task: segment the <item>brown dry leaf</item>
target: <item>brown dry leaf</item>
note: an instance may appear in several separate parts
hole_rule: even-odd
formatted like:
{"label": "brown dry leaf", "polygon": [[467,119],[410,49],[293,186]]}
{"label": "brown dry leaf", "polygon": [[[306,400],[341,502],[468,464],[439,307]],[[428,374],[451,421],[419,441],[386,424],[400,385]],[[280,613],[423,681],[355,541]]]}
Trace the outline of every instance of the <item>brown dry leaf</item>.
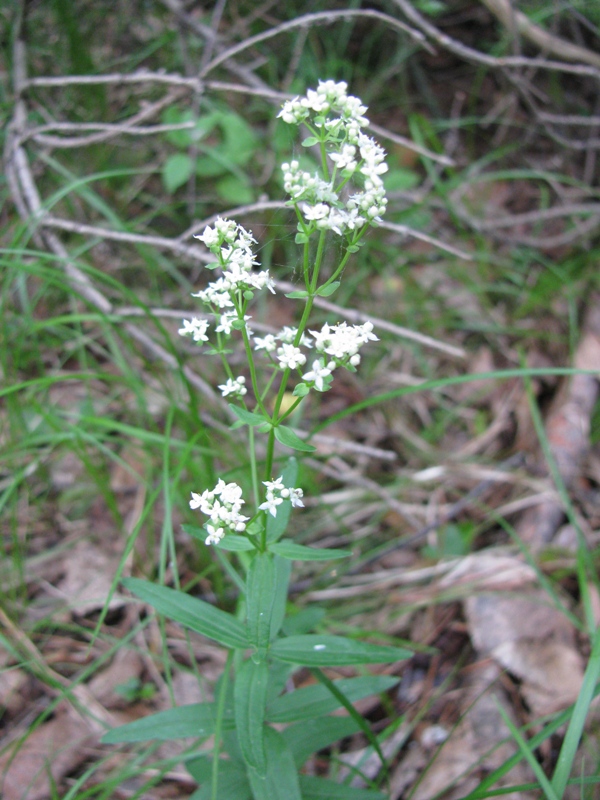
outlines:
{"label": "brown dry leaf", "polygon": [[2,787],[2,800],[46,800],[50,795],[48,772],[58,784],[63,777],[79,765],[88,755],[87,746],[93,738],[89,733],[89,727],[83,719],[70,711],[55,714],[54,718],[38,727],[29,735],[13,757],[12,748],[0,758],[0,774],[3,778]]}
{"label": "brown dry leaf", "polygon": [[[558,397],[546,423],[546,430],[548,441],[562,479],[567,488],[572,487],[581,473],[581,465],[589,450],[591,417],[599,392],[598,377],[586,374],[577,374],[572,377]],[[543,504],[533,507],[525,513],[517,526],[518,535],[530,545],[546,544],[552,540],[564,517],[564,510],[561,504],[554,500],[549,500]],[[596,295],[591,300],[584,324],[584,334],[578,346],[574,360],[575,367],[600,372],[600,298]]]}
{"label": "brown dry leaf", "polygon": [[522,692],[535,716],[553,713],[576,701],[583,679],[584,663],[575,646],[575,629],[563,613],[548,604],[548,599],[542,591],[535,591],[521,597],[503,597],[496,595],[473,596],[466,601],[465,608],[469,630],[474,645],[481,654],[490,655],[501,666],[522,680]]}
{"label": "brown dry leaf", "polygon": [[[102,608],[109,593],[119,562],[118,554],[107,553],[92,542],[81,540],[68,555],[64,562],[65,575],[56,588],[64,595],[65,599],[77,614],[84,615]],[[109,604],[110,609],[120,608],[125,602],[121,595],[114,593]]]}
{"label": "brown dry leaf", "polygon": [[[498,708],[500,703],[510,715],[510,709],[500,690],[490,692],[490,688],[497,682],[500,673],[496,665],[489,663],[473,670],[470,675],[471,682],[463,702],[464,713],[460,721],[443,744],[412,795],[412,800],[427,800],[441,794],[445,800],[461,797],[477,787],[483,774],[488,774],[502,764],[515,753],[516,749]],[[525,765],[520,763],[499,781],[495,788],[525,782],[528,778]],[[504,796],[513,800],[526,796],[516,792]]]}

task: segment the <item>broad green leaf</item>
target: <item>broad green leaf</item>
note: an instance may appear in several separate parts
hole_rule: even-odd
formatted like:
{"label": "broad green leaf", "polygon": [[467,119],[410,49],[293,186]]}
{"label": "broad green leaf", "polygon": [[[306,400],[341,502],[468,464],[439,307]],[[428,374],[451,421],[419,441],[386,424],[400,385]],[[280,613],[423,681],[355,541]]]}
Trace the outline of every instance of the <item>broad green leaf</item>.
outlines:
{"label": "broad green leaf", "polygon": [[315,137],[306,137],[302,142],[302,146],[307,147],[311,147],[319,143],[319,139]]}
{"label": "broad green leaf", "polygon": [[269,421],[261,414],[251,412],[244,408],[233,404],[228,404],[231,410],[238,418],[242,422],[251,426],[256,426]]}
{"label": "broad green leaf", "polygon": [[325,716],[303,721],[287,726],[283,732],[283,736],[291,751],[297,768],[301,767],[311,755],[346,737],[354,734],[361,729],[354,720],[347,716]]}
{"label": "broad green leaf", "polygon": [[261,776],[266,774],[266,758],[264,740],[264,722],[269,670],[265,661],[256,663],[250,659],[243,663],[236,675],[234,687],[234,701],[236,728],[239,743],[245,762]]}
{"label": "broad green leaf", "polygon": [[337,784],[329,780],[313,776],[300,775],[299,782],[303,800],[386,800],[386,796],[380,792],[373,790],[353,787],[343,784]]}
{"label": "broad green leaf", "polygon": [[248,180],[244,180],[236,175],[228,175],[215,182],[215,188],[220,198],[226,202],[235,205],[247,204],[253,202],[254,198],[254,193]]}
{"label": "broad green leaf", "polygon": [[[289,500],[284,500],[284,502],[278,506],[276,518],[269,514],[267,516],[267,542],[271,543],[279,539],[283,534],[287,528],[291,512],[291,504]],[[287,461],[287,463],[281,474],[282,481],[285,487],[290,488],[295,488],[298,474],[298,463],[296,457],[290,457]]]}
{"label": "broad green leaf", "polygon": [[247,579],[247,625],[250,644],[256,648],[256,657],[260,660],[264,660],[270,640],[272,615],[275,597],[276,581],[275,569],[273,556],[268,553],[256,553],[249,567]]}
{"label": "broad green leaf", "polygon": [[313,452],[316,448],[300,439],[292,429],[286,426],[278,425],[274,430],[275,437],[280,443],[299,451],[306,452]]}
{"label": "broad green leaf", "polygon": [[305,234],[301,232],[297,232],[295,236],[295,243],[298,244],[304,244],[308,242],[309,241],[309,237]]}
{"label": "broad green leaf", "polygon": [[308,297],[308,292],[304,290],[297,290],[285,294],[285,298],[296,299],[302,299]]}
{"label": "broad green leaf", "polygon": [[[328,690],[326,686],[317,684],[298,689],[276,698],[269,706],[267,712],[267,721],[272,722],[290,722],[308,719],[321,715],[330,713],[340,707],[340,702]],[[341,679],[333,682],[336,688],[345,695],[348,701],[354,702],[368,696],[386,691],[399,682],[399,678],[391,676],[362,676],[357,678]]]}
{"label": "broad green leaf", "polygon": [[243,536],[232,534],[227,534],[222,540],[215,545],[217,547],[223,550],[239,552],[242,551],[250,551],[255,549],[254,545],[248,539]]}
{"label": "broad green leaf", "polygon": [[341,282],[339,281],[335,281],[330,284],[325,286],[320,287],[317,291],[316,294],[323,297],[328,297],[332,295],[339,287]]}
{"label": "broad green leaf", "polygon": [[272,657],[285,662],[317,667],[326,666],[339,666],[372,663],[391,663],[411,658],[413,653],[407,650],[393,647],[376,645],[339,636],[309,634],[277,639],[270,648]]}
{"label": "broad green leaf", "polygon": [[163,183],[167,192],[172,193],[174,192],[188,181],[193,172],[193,164],[191,159],[186,153],[177,153],[168,157],[163,166],[162,173]]}
{"label": "broad green leaf", "polygon": [[338,559],[348,557],[352,555],[352,551],[339,549],[314,548],[301,545],[289,540],[284,540],[274,543],[268,547],[270,550],[280,556],[287,559],[305,561],[322,561]]}
{"label": "broad green leaf", "polygon": [[123,581],[123,585],[145,602],[149,603],[160,613],[188,628],[231,648],[247,648],[249,643],[245,627],[232,615],[217,608],[208,603],[193,597],[183,592],[134,578],[128,578]]}
{"label": "broad green leaf", "polygon": [[297,772],[292,754],[281,734],[272,728],[265,727],[265,746],[267,762],[266,776],[262,778],[253,770],[248,768],[248,778],[252,788],[254,800],[302,800],[298,780]]}
{"label": "broad green leaf", "polygon": [[[102,737],[102,742],[108,744],[140,742],[155,739],[168,741],[179,738],[209,738],[214,732],[216,713],[216,705],[212,703],[204,703],[183,706],[166,710],[143,718],[111,730]],[[230,729],[234,727],[233,712],[226,710],[223,722],[224,727]]]}
{"label": "broad green leaf", "polygon": [[275,588],[273,594],[273,603],[270,630],[270,641],[274,639],[279,632],[283,623],[285,617],[291,569],[291,561],[275,556],[274,562]]}
{"label": "broad green leaf", "polygon": [[[250,787],[243,764],[232,759],[228,760],[219,759],[219,771],[216,800],[251,800],[252,796]],[[200,788],[190,796],[190,800],[212,800],[212,757],[202,756],[186,762],[185,767],[192,777],[200,784]]]}

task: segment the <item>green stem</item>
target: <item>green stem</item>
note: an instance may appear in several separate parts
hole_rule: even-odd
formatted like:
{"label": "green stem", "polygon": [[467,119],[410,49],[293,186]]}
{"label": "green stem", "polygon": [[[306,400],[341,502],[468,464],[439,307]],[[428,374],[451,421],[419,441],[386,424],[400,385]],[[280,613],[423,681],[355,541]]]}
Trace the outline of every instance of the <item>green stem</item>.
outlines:
{"label": "green stem", "polygon": [[221,741],[221,735],[227,691],[230,678],[229,674],[234,653],[231,649],[228,653],[225,667],[222,676],[217,703],[215,725],[213,757],[212,762],[211,800],[217,800],[218,784],[219,760]]}

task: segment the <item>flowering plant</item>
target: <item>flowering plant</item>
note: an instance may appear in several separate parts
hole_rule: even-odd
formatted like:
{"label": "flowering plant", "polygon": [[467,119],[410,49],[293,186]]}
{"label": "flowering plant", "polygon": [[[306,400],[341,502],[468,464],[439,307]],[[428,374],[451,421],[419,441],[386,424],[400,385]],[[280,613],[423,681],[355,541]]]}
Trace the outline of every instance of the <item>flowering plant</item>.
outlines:
{"label": "flowering plant", "polygon": [[[315,297],[332,295],[350,256],[357,251],[368,228],[379,223],[387,205],[382,177],[386,170],[384,150],[364,132],[366,107],[347,93],[347,84],[326,81],[303,96],[285,103],[279,115],[288,124],[304,125],[309,133],[302,146],[319,149],[320,169],[311,175],[297,160],[282,164],[284,186],[297,219],[296,243],[302,248],[303,287],[286,295],[303,303],[298,325],[256,337],[248,311],[257,291],[276,292],[276,283],[267,270],[259,270],[253,235],[234,221],[219,218],[198,237],[216,258],[208,267],[218,271],[218,278],[193,295],[204,303],[209,316],[185,319],[178,333],[202,345],[212,340],[212,352],[220,356],[226,378],[218,390],[229,400],[235,427],[249,427],[251,501],[245,500],[242,486],[219,479],[215,487],[191,493],[190,507],[208,518],[191,533],[209,545],[237,553],[243,574],[233,573],[241,596],[236,616],[177,590],[129,578],[124,585],[160,612],[227,647],[230,654],[213,702],[172,709],[109,732],[104,741],[137,741],[175,735],[213,738],[212,752],[204,750],[186,766],[201,785],[197,798],[227,798],[263,800],[299,800],[311,797],[358,797],[355,790],[345,786],[343,796],[332,782],[298,773],[309,754],[361,729],[383,761],[377,740],[355,710],[351,701],[389,688],[396,680],[387,676],[368,676],[332,681],[320,668],[397,661],[411,655],[406,650],[325,634],[310,633],[311,627],[286,623],[285,610],[292,560],[334,560],[351,555],[348,551],[306,547],[284,537],[292,509],[303,507],[303,490],[297,486],[297,461],[292,456],[282,468],[275,469],[275,442],[303,454],[315,449],[288,424],[292,414],[310,392],[328,392],[337,369],[357,370],[362,346],[377,339],[372,324],[325,323],[319,329],[309,326]],[[338,264],[325,279],[321,274],[327,236],[341,239],[341,256]],[[246,374],[236,374],[229,365],[230,339],[240,336],[247,363]],[[283,692],[298,666],[311,668],[318,684]],[[267,436],[258,458],[255,433]],[[348,717],[329,716],[340,705],[348,711]],[[361,790],[360,798],[383,796],[378,792]]]}

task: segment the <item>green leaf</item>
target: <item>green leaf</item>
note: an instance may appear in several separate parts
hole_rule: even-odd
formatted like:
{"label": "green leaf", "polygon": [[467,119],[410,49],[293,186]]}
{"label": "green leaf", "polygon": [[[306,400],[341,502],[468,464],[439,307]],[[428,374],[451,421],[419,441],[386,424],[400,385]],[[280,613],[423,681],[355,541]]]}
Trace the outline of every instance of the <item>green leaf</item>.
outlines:
{"label": "green leaf", "polygon": [[254,770],[248,769],[248,777],[255,800],[302,800],[298,780],[297,772],[292,754],[283,736],[272,728],[266,727],[265,732],[265,746],[267,761],[266,777],[262,778]]}
{"label": "green leaf", "polygon": [[280,443],[299,451],[306,452],[314,452],[316,448],[313,446],[306,443],[296,435],[292,429],[282,425],[280,425],[274,428],[275,437]]}
{"label": "green leaf", "polygon": [[306,137],[302,142],[302,146],[307,147],[311,147],[319,143],[319,139],[315,137]]}
{"label": "green leaf", "polygon": [[339,636],[325,635],[313,635],[309,634],[278,639],[271,645],[271,653],[272,657],[285,662],[309,666],[339,666],[372,663],[391,663],[411,658],[413,653],[407,650],[393,647],[376,645]]}
{"label": "green leaf", "polygon": [[191,159],[187,154],[181,153],[177,153],[168,157],[163,166],[162,173],[163,183],[167,192],[172,193],[187,182],[193,173],[193,163]]}
{"label": "green leaf", "polygon": [[346,737],[354,734],[361,729],[354,720],[346,716],[325,716],[306,720],[287,726],[282,733],[293,755],[297,768],[301,767],[311,755]]}
{"label": "green leaf", "polygon": [[237,552],[254,550],[255,548],[251,541],[243,536],[232,534],[227,534],[222,540],[215,545],[217,547],[223,550]]}
{"label": "green leaf", "polygon": [[304,290],[297,290],[285,294],[285,298],[296,299],[300,299],[305,298],[309,296],[308,292]]}
{"label": "green leaf", "polygon": [[249,567],[247,579],[247,625],[250,644],[256,648],[256,656],[260,661],[265,659],[271,636],[271,622],[275,597],[276,581],[275,569],[273,556],[268,553],[256,553]]}
{"label": "green leaf", "polygon": [[293,395],[297,397],[303,397],[309,394],[310,390],[308,386],[304,383],[298,383],[294,388]]}
{"label": "green leaf", "polygon": [[411,189],[418,185],[421,179],[419,175],[413,170],[402,168],[392,168],[385,175],[383,180],[387,194],[394,191],[403,191]]}
{"label": "green leaf", "polygon": [[[317,716],[330,713],[342,705],[339,701],[324,685],[316,684],[289,692],[277,698],[268,706],[266,719],[270,722],[292,722],[311,719]],[[362,676],[357,678],[341,679],[333,682],[334,686],[343,693],[349,702],[354,702],[374,694],[380,694],[398,683],[399,678],[391,676]]]}
{"label": "green leaf", "polygon": [[252,412],[242,407],[229,403],[229,407],[242,423],[252,427],[260,425],[269,421],[261,414]]}
{"label": "green leaf", "polygon": [[298,232],[295,236],[295,243],[298,244],[305,244],[309,242],[309,238],[306,234],[302,232]]}
{"label": "green leaf", "polygon": [[[102,743],[108,744],[142,742],[155,739],[167,741],[179,738],[207,738],[214,733],[216,714],[216,705],[212,703],[202,703],[183,706],[166,710],[143,718],[111,730],[102,737]],[[233,714],[231,710],[226,710],[223,721],[224,727],[231,730],[234,726]]]}
{"label": "green leaf", "polygon": [[218,196],[227,203],[234,205],[248,204],[254,202],[254,193],[248,180],[244,180],[236,175],[228,175],[214,183]]}
{"label": "green leaf", "polygon": [[339,559],[348,557],[352,555],[352,551],[339,549],[313,548],[295,543],[290,540],[285,540],[275,543],[269,546],[269,550],[286,559],[305,561],[322,561]]}
{"label": "green leaf", "polygon": [[341,285],[341,281],[335,281],[330,284],[326,285],[319,288],[316,293],[318,296],[327,297],[331,296],[339,287]]}
{"label": "green leaf", "polygon": [[352,254],[357,253],[360,249],[358,245],[354,244],[355,245],[348,245],[347,250],[347,252]]}
{"label": "green leaf", "polygon": [[308,633],[316,628],[326,615],[325,609],[313,604],[305,607],[293,613],[286,616],[283,624],[282,629],[286,636],[296,635]]}
{"label": "green leaf", "polygon": [[235,717],[238,740],[245,762],[262,776],[266,774],[266,758],[264,742],[264,722],[269,670],[265,660],[258,664],[251,660],[247,660],[241,667],[236,674],[234,689],[234,697]]}
{"label": "green leaf", "polygon": [[353,787],[343,784],[337,784],[330,780],[313,776],[302,775],[298,777],[303,800],[386,800],[386,796],[377,791],[366,789]]}
{"label": "green leaf", "polygon": [[285,617],[289,585],[291,573],[291,565],[290,561],[279,557],[274,557],[275,588],[273,594],[273,604],[270,629],[270,640],[272,641],[279,632],[283,623]]}
{"label": "green leaf", "polygon": [[[251,800],[252,796],[250,787],[243,764],[232,759],[226,760],[219,759],[219,767],[218,786],[215,800]],[[212,800],[212,786],[211,782],[213,765],[212,758],[202,756],[185,762],[185,767],[192,777],[199,783],[201,788],[191,796],[197,800]]]}
{"label": "green leaf", "polygon": [[123,585],[145,602],[149,603],[159,612],[188,628],[231,648],[247,648],[249,643],[245,627],[234,616],[183,592],[134,578],[128,578],[123,581]]}
{"label": "green leaf", "polygon": [[[292,507],[290,500],[284,500],[284,502],[278,506],[276,518],[269,514],[267,515],[266,534],[268,543],[274,542],[280,538],[286,530],[288,525]],[[281,473],[282,482],[286,488],[295,488],[298,472],[298,460],[293,456],[288,459],[286,466]]]}

